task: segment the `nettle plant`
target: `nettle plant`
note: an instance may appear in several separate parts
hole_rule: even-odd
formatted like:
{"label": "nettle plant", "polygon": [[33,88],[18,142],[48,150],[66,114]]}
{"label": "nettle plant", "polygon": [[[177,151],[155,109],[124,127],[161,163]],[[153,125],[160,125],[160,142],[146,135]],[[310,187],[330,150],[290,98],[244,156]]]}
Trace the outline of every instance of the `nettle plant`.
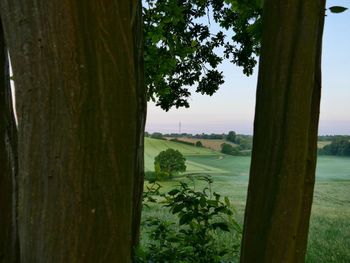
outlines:
{"label": "nettle plant", "polygon": [[[156,202],[169,210],[178,220],[173,221],[152,217],[145,219],[143,223],[148,240],[147,244],[138,248],[135,254],[135,262],[230,262],[223,259],[225,258],[238,256],[241,233],[241,227],[234,218],[234,209],[227,196],[222,200],[221,196],[211,190],[213,181],[209,176],[190,177],[191,185],[184,182],[180,182],[180,186],[163,195],[159,194],[159,184],[155,183],[146,192],[146,201]],[[197,180],[205,181],[206,185],[203,190],[196,190],[195,183]],[[230,235],[230,243],[224,245],[221,238],[225,233]],[[158,195],[158,197],[149,199],[149,193]]]}

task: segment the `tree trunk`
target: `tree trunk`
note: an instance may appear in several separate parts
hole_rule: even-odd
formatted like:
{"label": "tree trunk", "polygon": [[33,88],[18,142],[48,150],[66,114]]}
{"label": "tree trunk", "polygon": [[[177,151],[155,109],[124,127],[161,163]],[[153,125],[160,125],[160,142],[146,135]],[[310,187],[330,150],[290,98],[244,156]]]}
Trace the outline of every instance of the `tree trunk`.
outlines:
{"label": "tree trunk", "polygon": [[18,254],[17,221],[17,204],[16,178],[17,170],[17,136],[16,125],[14,116],[9,75],[9,66],[7,53],[2,26],[2,22],[0,17],[0,117],[0,200],[0,263],[9,263],[18,262]]}
{"label": "tree trunk", "polygon": [[137,242],[140,213],[140,203],[143,168],[143,136],[146,106],[143,76],[141,31],[141,1],[135,0],[50,1],[42,0],[0,0],[6,38],[9,46],[15,81],[18,116],[19,188],[19,232],[21,247],[21,260],[28,263],[85,262],[131,262],[132,246]]}
{"label": "tree trunk", "polygon": [[315,1],[293,0],[282,1],[276,0],[266,0],[264,6],[264,27],[259,73],[254,128],[254,137],[252,158],[244,227],[241,256],[241,262],[304,262],[307,244],[307,239],[315,176],[318,124],[321,87],[321,51],[325,4],[325,0]]}

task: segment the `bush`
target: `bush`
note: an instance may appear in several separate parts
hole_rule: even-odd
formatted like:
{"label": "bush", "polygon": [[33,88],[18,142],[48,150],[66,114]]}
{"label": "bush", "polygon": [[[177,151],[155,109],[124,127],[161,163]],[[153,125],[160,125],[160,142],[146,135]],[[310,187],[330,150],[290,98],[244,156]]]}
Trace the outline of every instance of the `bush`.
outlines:
{"label": "bush", "polygon": [[350,156],[350,142],[346,139],[336,139],[332,141],[331,144],[325,146],[321,149],[318,150],[319,155],[320,154],[329,155],[346,156]]}
{"label": "bush", "polygon": [[232,155],[240,155],[240,152],[238,148],[237,147],[233,147],[231,144],[223,143],[221,146],[221,152],[225,154]]}
{"label": "bush", "polygon": [[203,134],[197,134],[193,136],[193,138],[202,139],[217,139],[219,140],[224,139],[224,134],[207,134],[201,133]]}
{"label": "bush", "polygon": [[203,147],[203,145],[201,141],[197,141],[195,144],[196,147]]}
{"label": "bush", "polygon": [[238,144],[241,150],[251,150],[252,148],[252,137],[247,135],[237,135],[235,141],[236,144]]}
{"label": "bush", "polygon": [[[163,196],[163,200],[158,200],[147,194],[143,196],[152,202],[156,202],[164,204],[163,206],[169,209],[168,211],[177,216],[177,222],[168,221],[153,217],[146,219],[142,224],[147,227],[147,233],[149,241],[144,247],[137,247],[135,254],[135,262],[139,263],[152,262],[196,262],[200,263],[213,262],[223,262],[223,258],[228,254],[238,257],[240,240],[242,231],[240,225],[233,219],[233,208],[228,198],[221,199],[219,194],[211,192],[211,188],[212,180],[208,177],[203,176],[198,178],[207,182],[208,186],[201,190],[197,191],[186,183],[180,181],[180,187],[173,189]],[[226,247],[219,243],[218,233],[229,232],[235,241]],[[148,188],[148,193],[159,193],[159,185],[155,184],[154,190],[152,187]],[[194,183],[194,179],[190,178]]]}
{"label": "bush", "polygon": [[162,133],[157,132],[153,132],[155,133],[152,133],[150,137],[154,139],[158,139],[167,140],[163,137]]}
{"label": "bush", "polygon": [[147,171],[144,176],[145,180],[149,181],[153,181],[157,180],[155,172]]}
{"label": "bush", "polygon": [[170,141],[171,141],[184,144],[194,146],[194,143],[186,141],[184,141],[180,140],[176,138],[174,139],[170,139]]}

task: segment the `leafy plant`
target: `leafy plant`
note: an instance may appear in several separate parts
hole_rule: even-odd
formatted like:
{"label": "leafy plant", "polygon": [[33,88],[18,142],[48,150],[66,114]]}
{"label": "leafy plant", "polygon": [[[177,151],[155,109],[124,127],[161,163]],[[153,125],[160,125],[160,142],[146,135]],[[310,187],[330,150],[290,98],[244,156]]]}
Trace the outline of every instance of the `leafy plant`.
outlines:
{"label": "leafy plant", "polygon": [[148,207],[149,205],[147,204],[152,203],[156,203],[157,201],[158,200],[154,197],[160,196],[160,191],[161,185],[155,181],[154,181],[149,185],[147,185],[142,197],[143,203],[143,205]]}
{"label": "leafy plant", "polygon": [[[135,262],[215,262],[224,262],[223,259],[228,253],[237,255],[239,250],[239,243],[241,235],[241,226],[233,219],[234,210],[227,196],[222,201],[220,195],[211,191],[212,179],[207,176],[194,177],[190,176],[189,178],[192,182],[192,188],[188,183],[180,182],[180,187],[173,189],[163,196],[162,205],[170,210],[167,210],[178,218],[177,222],[169,221],[156,218],[149,218],[145,220],[144,225],[147,229],[149,241],[145,247],[140,247],[136,250],[135,257]],[[227,246],[220,244],[218,237],[218,233],[229,232],[235,237],[236,242]],[[207,186],[203,189],[199,191],[195,190],[195,180],[200,180],[206,182]]]}

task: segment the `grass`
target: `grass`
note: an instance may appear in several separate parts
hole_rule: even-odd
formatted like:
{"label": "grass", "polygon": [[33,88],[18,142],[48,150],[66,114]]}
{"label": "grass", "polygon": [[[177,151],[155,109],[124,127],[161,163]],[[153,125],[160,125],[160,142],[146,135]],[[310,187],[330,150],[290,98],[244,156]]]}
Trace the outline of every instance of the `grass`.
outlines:
{"label": "grass", "polygon": [[[145,138],[145,171],[154,171],[154,159],[156,155],[160,152],[169,148],[172,148],[178,150],[186,156],[191,155],[191,156],[204,155],[208,155],[217,156],[219,155],[216,151],[210,150],[206,148],[196,147],[189,145],[174,142],[165,140],[161,140],[149,138]],[[196,169],[198,172],[203,171],[209,167],[205,167],[201,169],[198,168],[198,165],[192,164],[189,160],[187,169],[191,171]]]}
{"label": "grass", "polygon": [[331,141],[318,141],[318,148],[322,148],[327,145],[331,144]]}
{"label": "grass", "polygon": [[238,147],[239,145],[233,143],[223,139],[203,139],[195,138],[181,137],[177,140],[188,142],[195,143],[198,141],[200,141],[203,145],[205,147],[216,151],[220,151],[221,149],[221,145],[224,143],[230,144],[235,147]]}
{"label": "grass", "polygon": [[[349,262],[350,256],[350,158],[329,156],[319,156],[317,166],[315,192],[310,225],[307,257],[306,262],[312,263],[333,262],[342,263]],[[187,160],[187,173],[203,173],[212,175],[214,180],[213,190],[224,196],[228,196],[230,200],[237,208],[237,217],[239,222],[243,222],[243,218],[247,187],[250,161],[250,157],[221,155],[223,154],[207,149],[166,141],[146,138],[145,146],[146,152],[145,156],[146,170],[152,171],[154,157],[162,150],[169,148],[173,148],[178,150],[183,153]],[[164,209],[158,208],[144,209],[144,216],[154,215],[160,217],[166,216]],[[184,178],[177,178],[171,181],[162,182],[163,191],[168,191],[177,185],[179,180],[184,180]],[[229,243],[231,239],[227,236],[222,239]]]}

